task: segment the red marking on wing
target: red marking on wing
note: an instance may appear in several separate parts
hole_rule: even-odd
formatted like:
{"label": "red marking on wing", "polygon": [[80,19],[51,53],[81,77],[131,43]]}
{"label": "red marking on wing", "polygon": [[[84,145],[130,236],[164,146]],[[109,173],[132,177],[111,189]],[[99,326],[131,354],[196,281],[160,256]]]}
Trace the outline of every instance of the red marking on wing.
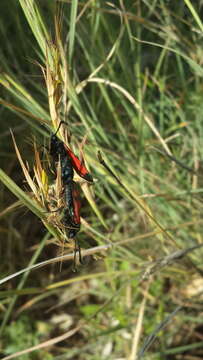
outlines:
{"label": "red marking on wing", "polygon": [[71,160],[72,165],[75,170],[78,174],[79,176],[90,182],[93,182],[93,179],[91,175],[88,171],[84,164],[84,161],[80,161],[79,159],[73,152],[70,148],[65,145],[65,148]]}
{"label": "red marking on wing", "polygon": [[79,195],[79,192],[77,188],[77,186],[74,182],[72,194],[73,196],[74,213],[74,223],[76,224],[80,224],[80,215],[81,203]]}

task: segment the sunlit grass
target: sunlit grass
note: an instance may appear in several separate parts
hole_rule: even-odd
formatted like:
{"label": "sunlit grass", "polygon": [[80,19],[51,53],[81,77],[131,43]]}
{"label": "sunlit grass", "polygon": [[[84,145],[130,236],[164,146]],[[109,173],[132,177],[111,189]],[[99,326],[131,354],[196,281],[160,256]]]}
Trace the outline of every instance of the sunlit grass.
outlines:
{"label": "sunlit grass", "polygon": [[[133,3],[129,1],[115,3],[66,1],[60,2],[60,9],[46,0],[43,5],[31,0],[20,0],[10,17],[17,30],[10,41],[5,41],[1,55],[2,70],[0,76],[2,88],[1,103],[2,144],[4,148],[0,178],[5,187],[1,189],[2,205],[2,248],[6,249],[1,266],[1,277],[5,287],[1,317],[5,356],[23,350],[28,359],[33,350],[45,349],[44,359],[106,359],[125,358],[131,360],[147,357],[161,360],[165,356],[173,354],[174,358],[184,352],[202,356],[198,326],[188,309],[198,318],[202,277],[202,251],[192,247],[202,244],[202,183],[201,179],[202,137],[202,57],[201,38],[202,24],[198,9],[188,0],[172,5],[163,1]],[[62,230],[55,224],[47,222],[48,187],[56,184],[49,165],[43,168],[43,146],[49,147],[49,131],[55,131],[61,119],[67,122],[67,129],[61,128],[59,136],[66,143],[71,135],[71,147],[78,156],[82,154],[94,180],[93,187],[77,178],[83,192],[82,211],[82,228],[77,238],[83,248],[85,265],[78,268],[78,273],[72,274],[72,264],[64,261],[61,273],[59,267],[44,266],[34,271],[36,263],[53,259],[57,254],[56,242],[63,252]],[[14,329],[21,325],[25,311],[30,317],[30,323],[36,328],[47,323],[46,336],[36,340],[37,345],[32,348],[33,343],[20,348],[17,341],[13,348],[9,347],[12,336],[8,331],[9,322],[18,314]],[[7,31],[6,16],[12,11],[5,7],[2,17],[0,30],[3,40]],[[30,227],[25,229],[31,213],[37,215],[39,232]],[[190,172],[170,160],[171,154],[194,171]],[[19,204],[31,212],[22,225],[19,215],[23,216]],[[70,317],[69,325],[64,321],[53,322],[58,315]],[[17,160],[10,134],[9,127],[13,130],[16,144]],[[24,277],[18,283],[14,282],[15,276],[21,269]],[[103,167],[97,156],[99,150],[107,166]],[[26,126],[25,131],[17,132],[18,124]],[[6,187],[19,199],[19,203],[6,191]],[[27,149],[27,137],[34,139]],[[44,131],[40,125],[45,123],[48,129]],[[72,255],[63,254],[70,260]]]}

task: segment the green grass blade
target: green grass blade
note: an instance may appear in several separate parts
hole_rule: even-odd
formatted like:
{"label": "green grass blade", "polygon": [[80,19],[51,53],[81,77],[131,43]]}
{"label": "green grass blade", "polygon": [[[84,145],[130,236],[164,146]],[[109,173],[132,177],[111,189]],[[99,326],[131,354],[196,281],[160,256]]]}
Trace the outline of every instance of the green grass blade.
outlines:
{"label": "green grass blade", "polygon": [[[11,316],[13,308],[18,298],[18,294],[14,294],[10,303],[8,307],[6,312],[5,312],[3,320],[1,324],[0,331],[0,336],[1,336],[8,321],[10,316]],[[30,261],[28,265],[29,267],[33,265],[34,264],[41,253],[49,237],[49,233],[48,235],[47,233],[40,243]],[[24,288],[23,287],[29,275],[31,270],[29,270],[29,271],[23,274],[22,278],[19,283],[17,287],[18,292],[19,291]]]}
{"label": "green grass blade", "polygon": [[[45,214],[45,210],[42,208],[34,201],[18,186],[15,183],[1,168],[0,171],[0,181],[21,201],[23,205],[31,211],[38,217],[42,220],[46,220]],[[57,233],[55,229],[51,226],[45,223],[45,225],[50,233],[51,233],[55,236],[57,236]]]}
{"label": "green grass blade", "polygon": [[69,61],[70,65],[72,63],[72,59],[74,50],[75,37],[76,21],[77,12],[78,6],[78,0],[73,0],[71,3],[70,23],[69,38]]}
{"label": "green grass blade", "polygon": [[192,4],[190,0],[184,0],[185,4],[186,4],[195,20],[201,31],[202,33],[203,31],[203,24],[198,14]]}

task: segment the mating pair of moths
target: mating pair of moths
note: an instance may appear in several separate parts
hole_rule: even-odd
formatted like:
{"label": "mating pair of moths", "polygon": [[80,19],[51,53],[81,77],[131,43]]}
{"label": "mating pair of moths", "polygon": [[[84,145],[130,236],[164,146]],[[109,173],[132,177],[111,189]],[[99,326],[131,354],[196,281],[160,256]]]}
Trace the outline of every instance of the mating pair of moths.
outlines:
{"label": "mating pair of moths", "polygon": [[76,183],[73,181],[74,169],[78,174],[79,176],[92,183],[93,179],[86,168],[84,164],[72,151],[63,141],[58,138],[57,134],[62,123],[67,125],[65,121],[61,121],[55,133],[51,135],[50,146],[50,154],[53,158],[56,163],[60,161],[61,171],[61,178],[64,191],[65,207],[64,212],[63,223],[66,229],[66,233],[68,238],[74,238],[80,229],[80,211],[81,205],[78,192]]}

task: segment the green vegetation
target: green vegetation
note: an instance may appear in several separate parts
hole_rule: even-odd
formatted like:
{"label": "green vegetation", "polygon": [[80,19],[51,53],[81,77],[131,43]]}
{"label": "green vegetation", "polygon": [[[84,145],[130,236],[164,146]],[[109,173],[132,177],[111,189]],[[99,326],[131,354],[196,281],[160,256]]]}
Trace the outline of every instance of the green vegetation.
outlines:
{"label": "green vegetation", "polygon": [[[164,0],[144,1],[68,1],[0,0],[1,65],[0,80],[1,86],[0,181],[0,251],[0,300],[0,351],[2,358],[62,360],[69,359],[87,360],[140,359],[203,359],[202,322],[202,291],[203,287],[202,248],[202,143],[203,135],[202,38],[203,24],[201,20],[202,4],[186,0],[172,2]],[[94,186],[76,177],[82,196],[82,225],[76,239],[81,245],[85,265],[78,265],[78,272],[72,272],[74,243],[63,239],[64,229],[60,225],[60,212],[51,212],[49,204],[54,201],[55,209],[61,206],[60,187],[53,174],[53,167],[48,155],[49,131],[55,131],[60,120],[68,122],[59,135],[64,140],[71,134],[70,146],[79,157],[81,153],[94,179]],[[63,263],[55,258],[61,255],[65,257]],[[107,166],[101,164],[98,151]],[[172,157],[180,161],[183,166],[173,161]]]}

